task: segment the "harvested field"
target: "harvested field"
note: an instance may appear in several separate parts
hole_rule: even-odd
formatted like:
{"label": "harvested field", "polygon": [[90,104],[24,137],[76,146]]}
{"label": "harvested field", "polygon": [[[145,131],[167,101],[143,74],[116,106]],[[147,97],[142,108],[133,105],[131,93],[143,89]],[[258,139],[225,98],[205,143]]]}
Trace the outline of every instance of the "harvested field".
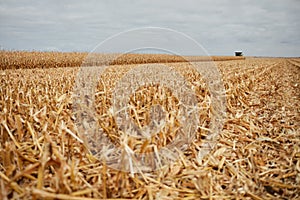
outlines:
{"label": "harvested field", "polygon": [[[222,75],[226,91],[227,117],[216,146],[203,159],[199,158],[200,147],[205,139],[212,110],[209,103],[205,104],[210,95],[200,75],[191,70],[186,62],[171,62],[167,65],[175,69],[186,78],[195,92],[203,112],[199,113],[200,126],[197,130],[196,136],[186,151],[179,155],[179,160],[154,172],[135,173],[125,172],[112,169],[92,155],[82,143],[79,132],[75,125],[72,97],[73,89],[79,67],[58,67],[62,66],[74,66],[66,61],[54,68],[52,61],[41,63],[37,60],[28,63],[9,56],[4,59],[1,53],[0,89],[0,199],[204,199],[300,199],[300,59],[268,58],[249,58],[241,60],[219,61],[215,62]],[[111,117],[109,112],[111,93],[115,82],[130,69],[135,67],[136,61],[126,65],[122,62],[110,67],[103,81],[96,87],[100,95],[96,96],[98,119],[102,127],[106,128],[106,133],[118,146],[121,135],[110,121]],[[163,101],[173,94],[157,85],[141,87],[135,98],[131,98],[132,111],[138,114],[131,116],[136,123],[147,124],[147,114],[152,103],[141,98],[155,94],[161,89],[160,96],[151,100],[162,103],[168,113],[178,110],[178,101],[173,97],[168,104]],[[172,141],[173,136],[177,134],[176,127],[176,112],[168,117],[168,125],[157,137],[153,137],[149,145],[160,147]],[[129,147],[136,151],[153,151],[143,142],[129,138]],[[74,54],[79,63],[82,55]],[[145,101],[143,107],[138,104],[139,100]]]}

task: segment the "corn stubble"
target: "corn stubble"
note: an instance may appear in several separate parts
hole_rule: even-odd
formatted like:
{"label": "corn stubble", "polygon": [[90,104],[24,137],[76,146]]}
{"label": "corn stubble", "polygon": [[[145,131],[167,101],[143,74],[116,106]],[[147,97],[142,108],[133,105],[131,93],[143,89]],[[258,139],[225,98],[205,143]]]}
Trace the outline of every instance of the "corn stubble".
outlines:
{"label": "corn stubble", "polygon": [[[217,144],[210,154],[201,159],[199,157],[200,148],[205,139],[209,126],[211,112],[209,100],[210,94],[200,75],[188,67],[187,63],[182,62],[169,64],[186,78],[195,92],[200,107],[198,128],[195,138],[185,152],[179,153],[178,161],[157,171],[133,174],[112,169],[105,162],[101,162],[86,149],[76,125],[73,111],[72,92],[79,67],[73,67],[41,69],[42,68],[27,69],[26,65],[17,69],[4,69],[0,71],[0,178],[0,199],[7,199],[123,199],[272,199],[298,199],[300,192],[300,128],[299,124],[300,92],[299,86],[300,74],[300,59],[267,59],[249,58],[245,60],[219,61],[215,63],[222,74],[226,90],[227,106],[227,118]],[[159,103],[166,112],[166,126],[149,140],[132,138],[128,138],[130,148],[137,152],[151,152],[170,143],[178,133],[179,123],[177,119],[180,100],[175,98],[171,91],[158,85],[148,85],[138,89],[130,98],[130,115],[135,123],[141,127],[149,124],[150,106]],[[113,65],[103,74],[103,81],[97,84],[96,102],[97,120],[111,141],[119,146],[122,137],[110,112],[112,93],[115,84],[127,71],[136,65]]]}

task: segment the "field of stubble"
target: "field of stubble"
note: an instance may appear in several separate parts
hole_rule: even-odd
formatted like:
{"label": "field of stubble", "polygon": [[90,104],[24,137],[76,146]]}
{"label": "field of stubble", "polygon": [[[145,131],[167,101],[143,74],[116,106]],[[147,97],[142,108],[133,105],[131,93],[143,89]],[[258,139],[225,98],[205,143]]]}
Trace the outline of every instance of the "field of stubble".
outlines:
{"label": "field of stubble", "polygon": [[[200,146],[205,140],[212,111],[210,107],[210,94],[200,75],[191,69],[186,62],[170,63],[168,65],[179,72],[189,83],[197,96],[198,106],[202,108],[199,114],[199,126],[195,137],[185,152],[181,152],[177,161],[154,172],[135,173],[125,172],[112,169],[92,155],[83,144],[76,126],[72,99],[73,89],[79,67],[70,67],[19,69],[0,69],[0,199],[150,199],[300,199],[300,59],[266,58],[247,58],[243,60],[217,61],[215,63],[222,75],[226,93],[226,119],[222,130],[218,137],[217,144],[205,158],[199,158]],[[136,124],[143,126],[149,124],[149,109],[154,103],[161,104],[167,113],[165,128],[147,141],[127,138],[128,146],[133,151],[150,152],[171,142],[178,133],[179,123],[177,119],[179,102],[168,90],[157,85],[141,87],[130,99],[131,117]],[[103,75],[103,81],[97,85],[96,107],[98,124],[104,129],[107,136],[117,145],[121,144],[122,133],[118,129],[109,111],[111,94],[115,84],[128,70],[134,68],[135,64],[112,65]]]}

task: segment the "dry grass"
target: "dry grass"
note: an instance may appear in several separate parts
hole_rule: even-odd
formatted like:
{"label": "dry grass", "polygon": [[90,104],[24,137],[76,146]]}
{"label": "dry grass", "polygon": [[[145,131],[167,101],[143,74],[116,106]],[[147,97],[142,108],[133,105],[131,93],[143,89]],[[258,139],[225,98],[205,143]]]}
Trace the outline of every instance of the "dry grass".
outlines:
{"label": "dry grass", "polygon": [[[179,160],[155,172],[138,173],[133,175],[109,168],[105,163],[99,161],[87,151],[82,142],[78,131],[74,123],[73,103],[71,98],[78,67],[39,69],[8,69],[0,71],[0,183],[0,199],[131,199],[299,199],[300,189],[300,109],[300,91],[299,86],[300,74],[299,59],[248,59],[215,63],[223,75],[227,98],[227,119],[218,140],[217,146],[204,159],[199,159],[200,146],[205,139],[205,129],[199,129],[194,140],[185,152],[179,155]],[[110,92],[116,81],[134,65],[117,65],[109,68],[103,82],[97,85],[101,95],[96,98],[98,104],[103,105],[97,108],[99,119],[104,127],[108,127],[106,131],[117,144],[120,136],[111,124],[106,124],[111,118],[105,116],[109,107]],[[147,124],[147,113],[152,101],[145,101],[145,106],[139,107],[137,100],[155,93],[161,88],[157,85],[140,88],[130,102],[137,114],[131,117],[138,123]],[[188,68],[186,63],[172,63],[170,65],[188,79],[196,92],[199,104],[210,96],[199,75]],[[152,145],[162,146],[171,141],[174,133],[169,126],[161,136],[169,136],[151,140]],[[164,100],[153,99],[164,105],[167,111],[177,110],[177,100],[173,97],[169,104],[163,104]],[[200,118],[204,128],[209,121],[210,109],[205,109]],[[144,148],[139,141],[131,140],[131,147],[137,151]],[[166,88],[161,93],[164,98],[172,95]]]}

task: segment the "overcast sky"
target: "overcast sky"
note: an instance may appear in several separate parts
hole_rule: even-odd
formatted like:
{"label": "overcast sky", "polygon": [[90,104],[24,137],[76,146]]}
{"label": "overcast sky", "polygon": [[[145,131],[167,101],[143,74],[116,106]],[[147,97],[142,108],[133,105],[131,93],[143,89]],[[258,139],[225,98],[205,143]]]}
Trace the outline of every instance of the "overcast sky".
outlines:
{"label": "overcast sky", "polygon": [[[188,35],[202,45],[210,55],[232,55],[235,50],[243,50],[246,56],[300,56],[300,0],[194,0],[113,0],[36,0],[0,0],[0,45],[2,49],[17,50],[91,51],[101,42],[115,34],[133,29],[145,27],[159,27],[171,29]],[[196,49],[191,48],[190,51],[183,52],[183,54],[199,54]],[[156,38],[160,42],[166,38]],[[119,48],[126,44],[120,43]]]}

